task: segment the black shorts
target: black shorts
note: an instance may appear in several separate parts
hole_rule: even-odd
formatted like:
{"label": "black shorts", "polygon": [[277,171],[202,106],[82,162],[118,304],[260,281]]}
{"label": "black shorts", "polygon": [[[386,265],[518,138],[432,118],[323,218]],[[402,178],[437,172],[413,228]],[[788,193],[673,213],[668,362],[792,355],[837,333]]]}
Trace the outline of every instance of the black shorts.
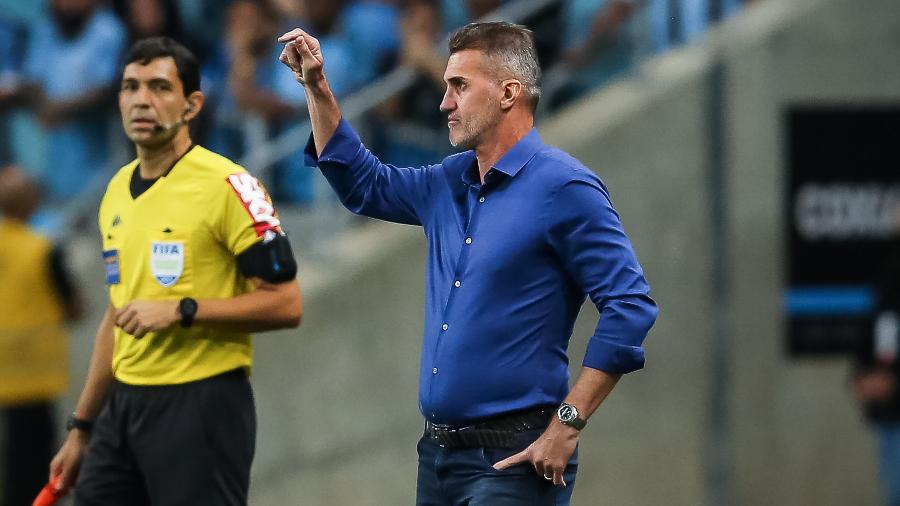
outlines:
{"label": "black shorts", "polygon": [[96,422],[75,488],[75,504],[80,506],[131,505],[247,505],[250,470],[255,448],[256,422],[252,391],[245,372],[238,370],[202,380],[179,385],[157,386],[134,386],[116,382],[111,389],[107,402]]}

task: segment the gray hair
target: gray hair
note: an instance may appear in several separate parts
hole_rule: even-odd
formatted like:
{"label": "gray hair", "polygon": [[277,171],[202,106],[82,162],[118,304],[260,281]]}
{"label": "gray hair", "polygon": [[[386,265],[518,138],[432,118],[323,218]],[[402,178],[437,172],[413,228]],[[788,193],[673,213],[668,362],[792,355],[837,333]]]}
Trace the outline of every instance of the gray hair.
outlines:
{"label": "gray hair", "polygon": [[451,34],[448,45],[450,54],[469,49],[480,50],[504,73],[522,82],[524,94],[528,98],[533,112],[536,108],[541,94],[539,83],[541,75],[532,31],[524,26],[506,22],[484,22],[482,23],[471,23],[458,29]]}

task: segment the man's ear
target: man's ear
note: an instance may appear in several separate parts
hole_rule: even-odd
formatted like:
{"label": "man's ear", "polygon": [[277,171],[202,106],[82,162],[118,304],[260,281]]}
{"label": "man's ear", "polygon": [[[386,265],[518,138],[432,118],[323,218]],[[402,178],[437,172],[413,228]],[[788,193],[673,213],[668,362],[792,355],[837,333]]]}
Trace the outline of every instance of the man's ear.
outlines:
{"label": "man's ear", "polygon": [[205,95],[200,91],[193,91],[187,98],[188,104],[184,116],[186,121],[190,121],[198,115],[205,102]]}
{"label": "man's ear", "polygon": [[523,87],[520,81],[516,79],[508,79],[501,81],[500,85],[503,92],[500,103],[501,109],[505,111],[511,109],[516,102],[522,98]]}

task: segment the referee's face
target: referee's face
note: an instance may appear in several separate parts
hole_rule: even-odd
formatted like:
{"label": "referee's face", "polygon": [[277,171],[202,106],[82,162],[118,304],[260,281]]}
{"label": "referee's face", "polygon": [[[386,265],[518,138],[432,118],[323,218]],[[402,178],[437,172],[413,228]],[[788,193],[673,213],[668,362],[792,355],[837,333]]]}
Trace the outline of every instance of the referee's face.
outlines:
{"label": "referee's face", "polygon": [[186,127],[187,122],[188,102],[184,95],[182,83],[178,76],[175,62],[172,57],[162,57],[153,59],[145,65],[139,61],[128,64],[124,69],[119,94],[119,106],[125,133],[136,144],[144,147],[155,148],[170,142],[181,129]]}
{"label": "referee's face", "polygon": [[486,140],[487,134],[493,130],[502,118],[500,104],[503,91],[491,74],[486,56],[481,50],[467,49],[450,55],[444,77],[447,87],[439,109],[448,114],[449,141],[455,147],[466,149],[475,149]]}

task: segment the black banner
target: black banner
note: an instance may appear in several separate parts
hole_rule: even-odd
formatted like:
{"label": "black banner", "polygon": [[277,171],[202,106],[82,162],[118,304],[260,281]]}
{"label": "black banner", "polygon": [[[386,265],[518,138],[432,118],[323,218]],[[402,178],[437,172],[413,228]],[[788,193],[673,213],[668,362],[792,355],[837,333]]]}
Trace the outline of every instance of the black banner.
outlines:
{"label": "black banner", "polygon": [[888,253],[898,234],[900,203],[900,105],[889,107],[854,108],[817,106],[791,108],[786,115],[788,151],[786,204],[788,268],[784,305],[788,323],[788,349],[793,354],[828,354],[854,351],[872,335],[872,317],[879,298],[879,280],[892,258]]}

